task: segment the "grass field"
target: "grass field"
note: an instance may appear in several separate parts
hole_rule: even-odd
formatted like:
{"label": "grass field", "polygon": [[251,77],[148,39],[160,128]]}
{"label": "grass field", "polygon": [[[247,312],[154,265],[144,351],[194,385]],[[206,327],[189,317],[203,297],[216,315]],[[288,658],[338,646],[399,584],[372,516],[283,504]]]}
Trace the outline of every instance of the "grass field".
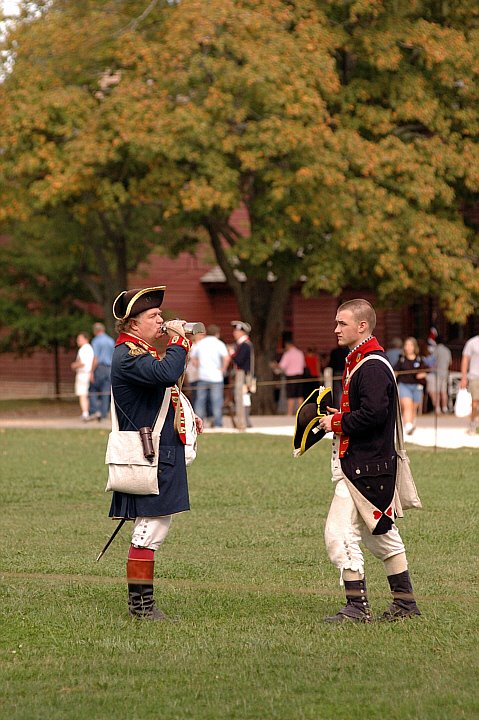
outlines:
{"label": "grass field", "polygon": [[[336,571],[328,563],[323,542],[323,529],[331,494],[327,440],[296,461],[290,457],[290,439],[255,435],[207,435],[200,438],[200,455],[189,472],[192,511],[176,517],[169,537],[156,559],[156,595],[159,606],[178,622],[151,623],[128,618],[124,573],[131,526],[126,526],[98,564],[94,559],[116,525],[107,518],[110,497],[102,492],[107,478],[103,464],[106,430],[0,430],[1,477],[0,634],[0,717],[10,720],[128,720],[160,718],[206,720],[364,720],[448,720],[478,717],[477,688],[477,570],[476,521],[479,451],[446,451],[410,450],[411,461],[425,510],[410,512],[400,524],[423,617],[398,623],[332,627],[321,619],[340,608],[343,598]],[[388,585],[379,562],[367,555],[367,573],[372,610],[378,614],[389,605]]]}

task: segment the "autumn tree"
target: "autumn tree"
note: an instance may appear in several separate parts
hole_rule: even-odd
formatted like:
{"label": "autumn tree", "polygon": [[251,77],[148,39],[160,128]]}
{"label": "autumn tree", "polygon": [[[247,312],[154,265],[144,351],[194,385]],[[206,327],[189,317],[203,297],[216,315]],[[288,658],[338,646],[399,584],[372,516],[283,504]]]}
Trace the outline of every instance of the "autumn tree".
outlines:
{"label": "autumn tree", "polygon": [[[147,109],[149,92],[162,97],[163,111],[152,119],[143,143],[153,138],[158,154],[160,196],[170,201],[162,210],[163,239],[176,247],[207,232],[219,263],[237,297],[242,316],[253,324],[261,376],[265,377],[291,287],[304,278],[304,293],[326,290],[338,294],[344,287],[373,288],[381,301],[399,302],[429,294],[437,296],[450,319],[464,321],[477,307],[479,284],[477,232],[464,220],[464,203],[477,201],[477,138],[478,11],[472,2],[444,4],[369,1],[353,2],[199,2],[183,0],[165,22],[163,42],[138,53],[137,37],[126,37],[119,63],[146,78],[150,90],[141,97]],[[248,211],[249,231],[243,236],[231,222],[233,208],[242,205]]]}
{"label": "autumn tree", "polygon": [[[23,244],[24,265],[28,264],[32,274],[37,270],[44,276],[45,267],[35,262],[42,257],[38,247],[58,246],[58,237],[64,235],[62,252],[69,255],[75,280],[70,287],[78,287],[77,279],[83,288],[81,295],[102,308],[106,324],[113,330],[111,313],[112,299],[127,286],[128,276],[148,254],[156,241],[157,210],[143,202],[136,186],[148,172],[148,167],[136,153],[136,145],[120,142],[117,124],[122,114],[110,95],[121,80],[121,70],[111,70],[117,66],[115,54],[123,32],[132,32],[144,3],[82,2],[60,2],[21,3],[23,11],[19,19],[11,26],[4,44],[4,70],[0,93],[2,112],[0,143],[2,162],[0,169],[0,220],[2,232],[11,236],[15,247],[3,250],[4,262],[15,256],[19,258],[18,247]],[[22,299],[18,286],[10,284],[0,295],[0,304]],[[62,282],[61,273],[54,262],[49,265],[51,282]],[[33,228],[43,223],[43,238],[36,237]]]}
{"label": "autumn tree", "polygon": [[[450,320],[462,322],[478,308],[479,254],[477,228],[469,211],[479,203],[478,144],[479,7],[471,0],[455,2],[374,2],[330,3],[330,18],[342,26],[342,41],[336,52],[341,89],[334,115],[338,122],[336,136],[343,139],[349,155],[347,178],[351,201],[345,205],[337,234],[335,283],[340,287],[342,256],[345,251],[357,261],[349,268],[348,281],[355,286],[370,278],[381,299],[397,301],[428,294],[437,297]],[[311,271],[312,286],[318,285],[314,277],[322,268]]]}

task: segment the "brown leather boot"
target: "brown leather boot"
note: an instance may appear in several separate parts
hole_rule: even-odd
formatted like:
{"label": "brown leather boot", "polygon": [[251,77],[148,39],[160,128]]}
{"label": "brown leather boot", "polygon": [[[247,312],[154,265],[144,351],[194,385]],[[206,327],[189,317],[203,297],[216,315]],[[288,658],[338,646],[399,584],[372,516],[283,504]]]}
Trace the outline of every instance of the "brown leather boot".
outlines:
{"label": "brown leather boot", "polygon": [[335,615],[324,618],[326,622],[334,623],[349,622],[356,622],[367,623],[371,622],[371,613],[367,596],[365,579],[361,580],[349,581],[344,581],[346,596],[346,605]]}
{"label": "brown leather boot", "polygon": [[393,598],[393,602],[380,618],[380,621],[395,621],[403,618],[407,618],[421,615],[413,594],[413,590],[408,570],[398,574],[388,576],[388,580]]}

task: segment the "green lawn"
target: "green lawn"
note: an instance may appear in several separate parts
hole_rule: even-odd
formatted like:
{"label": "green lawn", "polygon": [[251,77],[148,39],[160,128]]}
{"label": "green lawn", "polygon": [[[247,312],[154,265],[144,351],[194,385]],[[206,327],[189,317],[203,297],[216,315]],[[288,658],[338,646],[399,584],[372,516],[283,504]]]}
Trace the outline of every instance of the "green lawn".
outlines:
{"label": "green lawn", "polygon": [[[411,572],[423,617],[398,623],[332,627],[321,620],[341,606],[343,594],[324,550],[323,529],[331,494],[327,440],[296,461],[291,458],[290,439],[257,435],[207,435],[200,439],[200,456],[189,471],[192,511],[176,517],[170,535],[156,559],[156,593],[159,606],[178,622],[154,623],[131,620],[127,614],[124,572],[131,525],[126,526],[98,564],[94,559],[117,524],[107,518],[110,496],[103,493],[107,475],[103,463],[107,431],[91,430],[0,430],[1,479],[0,572],[0,717],[10,720],[124,720],[149,719],[240,720],[340,720],[469,719],[477,717],[477,590],[476,512],[478,497],[478,450],[448,451],[410,450],[411,462],[425,510],[409,512],[399,524],[407,546]],[[378,615],[389,603],[387,583],[379,563],[367,555],[367,572],[372,608]]]}

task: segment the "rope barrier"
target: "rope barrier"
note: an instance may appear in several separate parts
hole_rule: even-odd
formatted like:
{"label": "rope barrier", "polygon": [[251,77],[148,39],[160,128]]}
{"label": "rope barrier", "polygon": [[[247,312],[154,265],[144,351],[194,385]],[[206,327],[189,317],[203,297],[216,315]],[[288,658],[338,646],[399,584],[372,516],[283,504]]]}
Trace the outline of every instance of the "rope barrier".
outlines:
{"label": "rope barrier", "polygon": [[[282,374],[270,380],[256,380],[256,387],[277,387],[278,385],[311,384],[317,382],[320,386],[324,381],[323,376],[314,376],[291,379]],[[9,401],[22,400],[49,400],[53,399],[62,400],[78,399],[74,392],[61,392],[57,394],[47,395],[20,395],[8,398]],[[411,370],[405,370],[403,371],[394,371],[397,378],[405,375],[409,375],[413,374]],[[427,368],[417,371],[423,374],[436,374],[435,368]],[[234,382],[225,382],[225,390],[234,389]],[[342,375],[331,375],[331,381],[342,381]],[[105,392],[95,392],[94,394],[99,397],[110,395],[110,391]],[[201,389],[210,389],[214,384],[202,384]],[[189,383],[185,385],[186,390],[197,388]],[[448,372],[445,377],[448,382],[451,374]],[[323,372],[329,370],[326,367]],[[417,384],[422,384],[419,380]]]}

